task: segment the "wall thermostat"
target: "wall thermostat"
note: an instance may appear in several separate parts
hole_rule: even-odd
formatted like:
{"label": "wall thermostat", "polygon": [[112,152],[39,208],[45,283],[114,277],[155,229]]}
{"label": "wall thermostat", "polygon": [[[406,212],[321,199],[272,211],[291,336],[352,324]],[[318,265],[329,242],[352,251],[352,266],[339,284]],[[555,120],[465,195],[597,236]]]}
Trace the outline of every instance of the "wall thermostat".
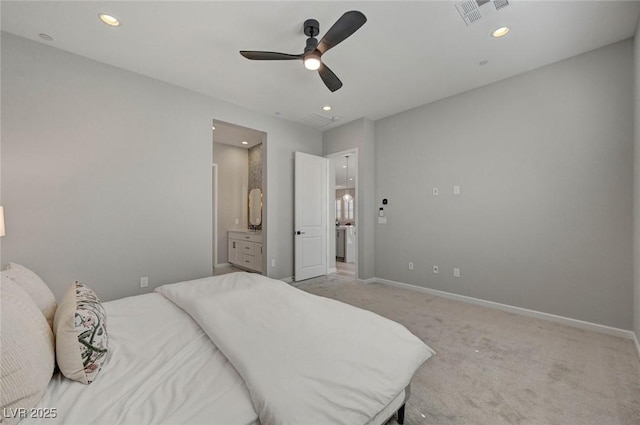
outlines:
{"label": "wall thermostat", "polygon": [[382,204],[385,205],[389,204],[388,203],[388,201],[386,198],[382,200]]}

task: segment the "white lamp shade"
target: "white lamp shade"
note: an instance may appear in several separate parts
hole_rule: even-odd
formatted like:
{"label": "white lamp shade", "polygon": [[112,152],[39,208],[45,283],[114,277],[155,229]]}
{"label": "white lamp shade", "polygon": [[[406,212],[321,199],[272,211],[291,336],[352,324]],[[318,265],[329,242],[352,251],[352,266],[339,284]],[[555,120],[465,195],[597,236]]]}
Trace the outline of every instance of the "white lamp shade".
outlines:
{"label": "white lamp shade", "polygon": [[4,214],[3,208],[4,207],[0,206],[0,236],[4,236],[5,234]]}

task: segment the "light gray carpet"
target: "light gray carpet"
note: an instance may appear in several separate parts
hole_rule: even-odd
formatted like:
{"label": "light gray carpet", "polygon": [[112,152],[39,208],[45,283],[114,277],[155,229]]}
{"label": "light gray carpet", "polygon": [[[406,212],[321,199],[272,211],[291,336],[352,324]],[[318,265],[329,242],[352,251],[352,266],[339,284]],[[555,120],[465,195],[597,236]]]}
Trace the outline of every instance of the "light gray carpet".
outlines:
{"label": "light gray carpet", "polygon": [[308,292],[336,299],[377,313],[403,324],[438,353],[418,370],[412,384],[412,393],[406,411],[405,424],[456,425],[495,425],[510,424],[533,425],[640,425],[640,363],[630,340],[569,327],[550,322],[380,284],[358,284],[347,278],[334,275],[305,281],[295,285]]}

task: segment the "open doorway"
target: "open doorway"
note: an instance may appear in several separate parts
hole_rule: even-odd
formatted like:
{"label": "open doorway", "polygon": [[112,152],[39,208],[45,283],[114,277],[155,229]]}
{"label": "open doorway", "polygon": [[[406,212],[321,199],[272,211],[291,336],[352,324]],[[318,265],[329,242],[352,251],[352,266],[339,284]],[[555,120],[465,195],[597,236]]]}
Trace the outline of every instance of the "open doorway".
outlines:
{"label": "open doorway", "polygon": [[230,267],[260,273],[266,270],[265,261],[266,257],[266,195],[264,191],[265,173],[264,161],[267,135],[265,132],[213,119],[212,127],[213,156],[212,160],[213,214],[213,274],[219,274],[221,270]]}
{"label": "open doorway", "polygon": [[356,148],[332,154],[325,156],[330,160],[329,185],[329,204],[330,218],[329,247],[329,272],[350,278],[357,279],[358,233],[357,211],[359,207],[357,193],[358,157]]}

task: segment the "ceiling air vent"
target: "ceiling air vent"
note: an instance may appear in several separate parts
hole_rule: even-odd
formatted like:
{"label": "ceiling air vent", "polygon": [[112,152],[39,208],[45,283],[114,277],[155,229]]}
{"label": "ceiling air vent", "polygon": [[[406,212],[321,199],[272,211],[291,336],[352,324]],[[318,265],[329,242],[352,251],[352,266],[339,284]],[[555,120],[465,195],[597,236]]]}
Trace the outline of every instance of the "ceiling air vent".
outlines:
{"label": "ceiling air vent", "polygon": [[496,11],[500,10],[509,5],[509,0],[466,0],[456,4],[455,6],[466,24],[468,25],[477,21],[483,17],[496,12]]}
{"label": "ceiling air vent", "polygon": [[298,121],[298,122],[302,124],[313,128],[320,129],[332,123],[333,121],[332,119],[318,114],[312,114]]}
{"label": "ceiling air vent", "polygon": [[466,24],[468,25],[478,20],[482,17],[481,12],[480,14],[478,3],[474,0],[468,0],[456,4],[456,7]]}
{"label": "ceiling air vent", "polygon": [[496,0],[492,3],[494,3],[496,10],[499,10],[509,5],[509,4],[508,0]]}

